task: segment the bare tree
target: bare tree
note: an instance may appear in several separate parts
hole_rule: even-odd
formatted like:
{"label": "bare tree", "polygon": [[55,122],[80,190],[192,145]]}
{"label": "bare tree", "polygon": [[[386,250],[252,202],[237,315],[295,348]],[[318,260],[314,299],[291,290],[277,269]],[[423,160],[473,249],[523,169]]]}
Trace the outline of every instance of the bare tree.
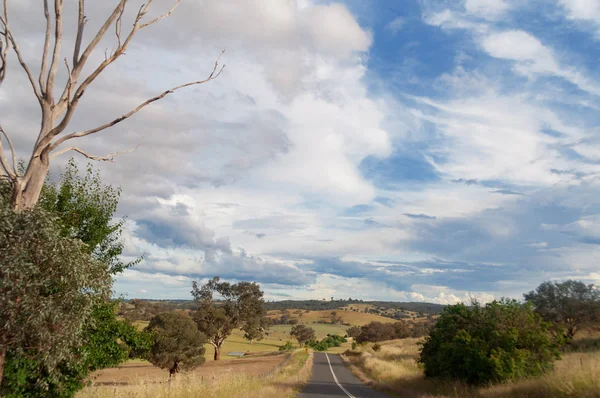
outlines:
{"label": "bare tree", "polygon": [[[217,78],[223,70],[224,65],[219,68],[219,55],[209,76],[202,80],[186,83],[169,89],[145,101],[127,113],[104,124],[85,131],[64,133],[69,124],[85,91],[105,69],[123,55],[137,32],[169,16],[182,1],[177,0],[169,11],[150,20],[144,20],[154,0],[149,0],[139,8],[130,31],[124,35],[122,28],[124,11],[130,0],[120,0],[110,15],[86,47],[82,45],[84,29],[87,21],[85,14],[85,0],[79,0],[77,32],[71,61],[64,57],[68,79],[61,91],[56,89],[55,80],[60,65],[61,49],[63,38],[63,0],[54,0],[53,14],[50,13],[49,0],[43,0],[43,8],[46,21],[44,45],[41,60],[40,74],[37,80],[23,57],[14,35],[9,26],[8,0],[0,0],[4,3],[0,13],[0,83],[5,79],[8,53],[9,47],[27,76],[42,111],[40,130],[24,174],[20,176],[17,166],[15,149],[9,137],[0,124],[0,175],[10,180],[12,184],[12,196],[11,205],[14,210],[18,211],[32,207],[37,203],[52,158],[70,151],[75,151],[92,160],[105,161],[112,161],[115,156],[124,152],[116,152],[103,156],[93,156],[77,146],[60,146],[68,141],[100,132],[113,126],[130,117],[149,105],[180,89],[190,86],[202,84]],[[90,56],[112,25],[117,41],[117,48],[111,53],[106,53],[104,61],[97,66],[89,76],[82,78],[81,73]],[[12,159],[8,161],[3,148],[3,139],[6,143]]]}

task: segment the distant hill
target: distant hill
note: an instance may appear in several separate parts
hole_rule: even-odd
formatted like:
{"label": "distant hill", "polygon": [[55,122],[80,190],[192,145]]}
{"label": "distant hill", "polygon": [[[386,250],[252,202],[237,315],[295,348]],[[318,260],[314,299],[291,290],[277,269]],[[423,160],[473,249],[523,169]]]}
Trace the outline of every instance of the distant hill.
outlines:
{"label": "distant hill", "polygon": [[[439,314],[445,306],[439,304],[419,302],[401,302],[373,301],[351,300],[295,300],[273,301],[266,302],[265,306],[267,310],[287,310],[296,309],[316,311],[332,310],[344,308],[355,308],[361,311],[390,317],[393,313],[415,313],[423,316]],[[403,318],[400,315],[397,319]],[[396,315],[391,317],[396,318]]]}

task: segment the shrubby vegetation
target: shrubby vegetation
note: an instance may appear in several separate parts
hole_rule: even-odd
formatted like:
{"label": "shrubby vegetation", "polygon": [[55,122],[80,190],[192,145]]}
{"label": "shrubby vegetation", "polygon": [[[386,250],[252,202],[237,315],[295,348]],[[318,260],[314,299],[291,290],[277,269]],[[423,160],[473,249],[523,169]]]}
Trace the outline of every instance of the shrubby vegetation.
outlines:
{"label": "shrubby vegetation", "polygon": [[[93,310],[106,301],[110,292],[112,281],[106,265],[91,256],[86,245],[78,239],[63,236],[59,220],[52,214],[38,208],[17,213],[11,210],[4,201],[0,206],[0,309],[0,339],[3,343],[0,355],[6,359],[6,371],[0,368],[0,373],[4,375],[1,390],[3,396],[27,396],[31,390],[61,395],[72,387],[61,383],[63,371],[70,374],[76,372],[81,363],[80,354],[87,339],[86,327],[94,327]],[[39,375],[39,379],[30,380],[30,375]]]}
{"label": "shrubby vegetation", "polygon": [[463,304],[452,305],[445,308],[423,345],[419,361],[424,366],[425,376],[459,380],[472,384],[481,384],[541,375],[552,368],[554,360],[560,358],[559,349],[562,342],[555,339],[550,330],[551,325],[543,320],[535,313],[530,305],[521,304],[514,300],[503,299],[483,306],[476,302],[470,307]]}
{"label": "shrubby vegetation", "polygon": [[310,347],[317,351],[325,351],[331,348],[336,347],[340,347],[342,342],[343,343],[347,342],[346,338],[338,335],[332,335],[328,334],[327,336],[320,341],[313,339],[307,342],[306,341],[306,346]]}

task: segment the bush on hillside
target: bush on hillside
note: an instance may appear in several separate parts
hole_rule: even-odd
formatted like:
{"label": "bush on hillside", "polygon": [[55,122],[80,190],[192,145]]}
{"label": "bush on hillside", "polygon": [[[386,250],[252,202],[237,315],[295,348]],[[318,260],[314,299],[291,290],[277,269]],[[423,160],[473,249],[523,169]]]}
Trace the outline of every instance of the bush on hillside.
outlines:
{"label": "bush on hillside", "polygon": [[473,385],[510,380],[539,375],[553,368],[553,360],[559,359],[559,348],[562,342],[554,339],[550,331],[550,324],[545,322],[533,310],[530,305],[519,303],[515,300],[502,299],[483,306],[475,302],[471,307],[461,304],[448,306],[441,314],[439,319],[422,346],[419,362],[423,364],[426,376],[460,380]]}

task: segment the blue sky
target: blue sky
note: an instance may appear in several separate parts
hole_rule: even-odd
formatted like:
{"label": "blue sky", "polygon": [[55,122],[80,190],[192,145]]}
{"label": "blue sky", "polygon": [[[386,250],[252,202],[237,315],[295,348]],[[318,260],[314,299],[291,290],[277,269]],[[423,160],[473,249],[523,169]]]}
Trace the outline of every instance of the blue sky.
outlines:
{"label": "blue sky", "polygon": [[[205,74],[222,47],[227,68],[218,80],[169,98],[104,134],[81,144],[100,153],[144,143],[133,153],[120,157],[116,164],[99,164],[106,180],[124,188],[119,213],[127,216],[126,253],[130,259],[143,253],[145,261],[116,279],[115,293],[127,297],[189,298],[191,282],[218,275],[230,280],[255,280],[263,286],[268,299],[333,297],[451,303],[475,296],[485,300],[502,296],[519,297],[545,280],[577,279],[600,284],[600,119],[600,2],[580,0],[479,0],[327,1],[295,0],[202,2],[189,0],[153,30],[138,37],[126,60],[109,71],[73,123],[73,128],[107,120],[158,91]],[[12,115],[5,124],[21,134],[16,146],[27,153],[30,102],[0,97],[0,105]],[[99,5],[91,21],[98,24],[105,6]],[[7,92],[23,81],[9,82]]]}

